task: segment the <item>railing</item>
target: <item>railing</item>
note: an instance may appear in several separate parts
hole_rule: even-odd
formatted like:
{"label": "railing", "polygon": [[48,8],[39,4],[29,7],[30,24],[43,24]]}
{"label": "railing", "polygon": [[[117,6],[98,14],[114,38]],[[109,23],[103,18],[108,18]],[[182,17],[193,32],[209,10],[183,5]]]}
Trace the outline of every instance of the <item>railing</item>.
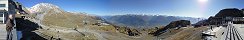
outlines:
{"label": "railing", "polygon": [[225,40],[243,40],[242,36],[241,36],[235,27],[230,24],[230,25],[227,26],[227,31],[226,32],[227,34],[225,36]]}

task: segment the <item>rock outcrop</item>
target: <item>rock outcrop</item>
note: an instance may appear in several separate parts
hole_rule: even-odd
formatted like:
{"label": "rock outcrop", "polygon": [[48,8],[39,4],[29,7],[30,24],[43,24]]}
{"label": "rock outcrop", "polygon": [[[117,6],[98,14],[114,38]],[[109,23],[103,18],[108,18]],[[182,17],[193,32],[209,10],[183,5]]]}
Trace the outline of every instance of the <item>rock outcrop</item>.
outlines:
{"label": "rock outcrop", "polygon": [[179,27],[178,28],[184,27],[188,27],[186,26],[191,24],[190,21],[186,20],[177,20],[179,21],[174,21],[169,24],[163,28],[160,29],[153,33],[148,33],[154,35],[155,36],[159,35],[165,32],[169,29],[175,28]]}
{"label": "rock outcrop", "polygon": [[138,30],[130,28],[124,27],[116,27],[117,30],[121,33],[126,34],[130,36],[139,36],[141,34]]}

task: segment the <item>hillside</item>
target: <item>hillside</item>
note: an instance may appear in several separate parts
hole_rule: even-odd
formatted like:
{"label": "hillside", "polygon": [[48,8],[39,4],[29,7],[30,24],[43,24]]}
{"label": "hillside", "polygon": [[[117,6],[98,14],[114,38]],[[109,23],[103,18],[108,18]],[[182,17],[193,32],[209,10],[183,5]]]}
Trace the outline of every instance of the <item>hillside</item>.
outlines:
{"label": "hillside", "polygon": [[29,13],[28,17],[29,17],[28,19],[36,23],[42,27],[43,28],[35,31],[36,32],[43,37],[48,39],[51,35],[54,39],[60,39],[60,38],[64,40],[88,40],[103,39],[105,39],[100,37],[102,37],[101,34],[97,34],[101,32],[97,31],[97,30],[104,31],[108,30],[115,31],[115,28],[113,26],[109,25],[105,25],[101,24],[102,22],[99,17],[93,16],[87,14],[79,13],[73,13],[65,11],[64,11],[57,6],[52,4],[46,3],[41,3],[39,4],[38,4],[30,8],[29,11],[31,11],[31,13]]}
{"label": "hillside", "polygon": [[168,32],[166,31],[173,28],[180,29],[182,27],[187,27],[191,25],[190,21],[186,20],[179,20],[175,21],[172,21],[171,23],[164,27],[159,29],[156,31],[152,33],[151,34],[155,36],[157,36],[165,32]]}
{"label": "hillside", "polygon": [[69,27],[73,28],[71,27],[81,26],[82,23],[83,25],[85,21],[87,24],[93,24],[99,22],[97,21],[101,19],[100,18],[95,16],[91,16],[86,14],[80,13],[73,13],[64,11],[61,9],[59,9],[59,7],[52,4],[45,3],[41,3],[39,4],[38,4],[30,8],[30,11],[31,9],[33,13],[30,15],[35,17],[34,18],[38,20],[41,24],[43,24],[47,26],[56,26],[65,27]]}
{"label": "hillside", "polygon": [[218,12],[215,16],[216,17],[244,17],[244,15],[243,11],[236,8],[225,8],[227,9],[223,9]]}

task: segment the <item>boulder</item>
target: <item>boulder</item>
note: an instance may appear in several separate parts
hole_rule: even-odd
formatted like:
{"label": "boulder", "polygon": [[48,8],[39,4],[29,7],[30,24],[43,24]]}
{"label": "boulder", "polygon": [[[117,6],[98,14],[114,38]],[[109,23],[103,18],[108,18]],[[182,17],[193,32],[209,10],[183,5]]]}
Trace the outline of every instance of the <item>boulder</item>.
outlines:
{"label": "boulder", "polygon": [[130,36],[139,36],[141,34],[138,30],[126,27],[116,27],[117,30],[121,33],[126,34]]}

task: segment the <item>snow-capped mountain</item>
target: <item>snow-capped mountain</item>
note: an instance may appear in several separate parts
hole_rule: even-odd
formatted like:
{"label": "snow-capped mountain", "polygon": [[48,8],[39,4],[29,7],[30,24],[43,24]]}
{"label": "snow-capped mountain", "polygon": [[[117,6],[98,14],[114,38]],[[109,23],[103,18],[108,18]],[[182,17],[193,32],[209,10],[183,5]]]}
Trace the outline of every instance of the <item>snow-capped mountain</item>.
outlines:
{"label": "snow-capped mountain", "polygon": [[[65,14],[69,14],[70,12],[65,11],[60,8],[57,6],[53,4],[47,3],[41,3],[37,4],[32,7],[27,10],[29,10],[31,15],[36,15],[34,17],[38,23],[43,23],[40,21],[45,20],[45,17],[48,16],[56,15],[60,14],[65,15]],[[80,14],[81,14],[81,13],[80,12]]]}
{"label": "snow-capped mountain", "polygon": [[40,3],[38,4],[37,4],[30,8],[29,9],[31,13],[42,12],[46,12],[50,10],[53,10],[55,12],[60,12],[64,10],[61,10],[58,6],[48,3]]}
{"label": "snow-capped mountain", "polygon": [[[100,20],[100,18],[96,16],[85,14],[87,13],[75,12],[70,12],[63,10],[57,6],[49,3],[40,3],[38,4],[37,4],[29,9],[29,11],[31,11],[33,12],[29,15],[33,15],[33,17],[37,23],[41,24],[50,25],[63,26],[61,25],[66,26],[78,26],[75,24],[78,24],[82,22],[93,23],[97,23],[98,21],[96,20]],[[66,24],[67,22],[67,25],[62,25],[65,24]],[[63,23],[58,23],[61,22]]]}

